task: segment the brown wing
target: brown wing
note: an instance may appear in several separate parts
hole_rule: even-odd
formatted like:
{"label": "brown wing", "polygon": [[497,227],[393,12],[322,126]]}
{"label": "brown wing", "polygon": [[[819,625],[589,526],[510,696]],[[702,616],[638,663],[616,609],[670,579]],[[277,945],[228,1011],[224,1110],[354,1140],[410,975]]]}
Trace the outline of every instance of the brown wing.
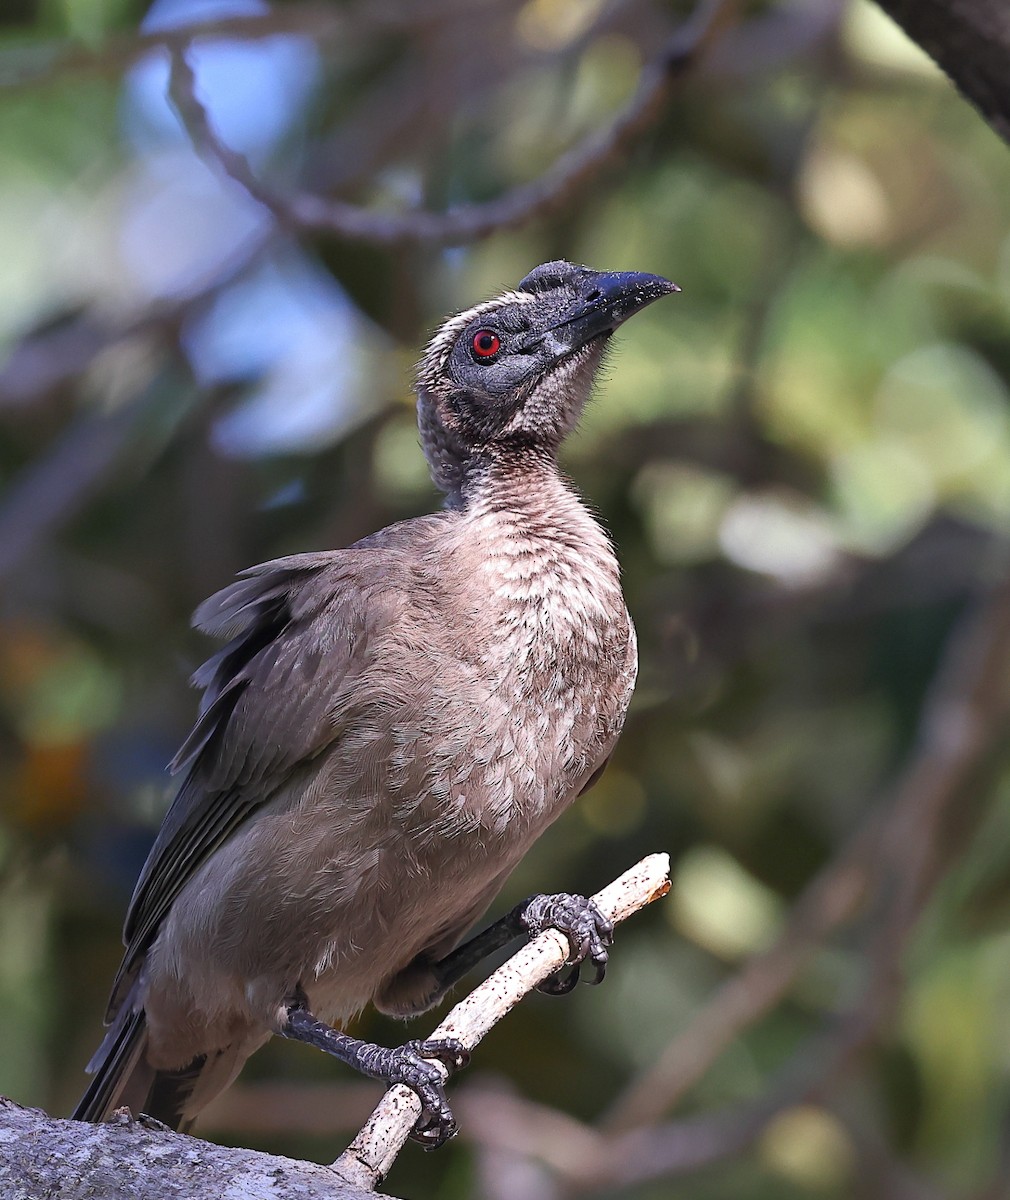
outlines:
{"label": "brown wing", "polygon": [[143,869],[127,915],[124,932],[127,949],[109,1004],[113,1015],[174,900],[198,867],[296,772],[338,738],[347,715],[340,710],[339,693],[367,661],[369,637],[403,602],[395,562],[377,550],[360,548],[321,554],[298,555],[257,566],[198,607],[193,623],[204,632],[231,640],[195,673],[193,682],[205,690],[198,720],[171,765],[173,772],[183,773],[181,785]]}

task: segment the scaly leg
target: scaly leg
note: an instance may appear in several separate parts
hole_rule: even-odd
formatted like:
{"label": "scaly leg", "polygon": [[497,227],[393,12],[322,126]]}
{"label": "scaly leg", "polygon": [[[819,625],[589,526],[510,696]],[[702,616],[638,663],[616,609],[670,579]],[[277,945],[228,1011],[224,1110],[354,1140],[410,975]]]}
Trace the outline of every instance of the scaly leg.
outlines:
{"label": "scaly leg", "polygon": [[464,1068],[469,1060],[469,1052],[455,1039],[413,1040],[392,1049],[354,1038],[321,1022],[308,1011],[306,996],[298,988],[287,1009],[287,1022],[280,1031],[283,1036],[312,1045],[332,1055],[366,1076],[383,1080],[388,1084],[401,1083],[412,1089],[421,1100],[422,1114],[411,1136],[429,1150],[441,1145],[456,1133],[457,1125],[445,1095],[441,1074],[428,1059],[439,1059],[451,1073]]}
{"label": "scaly leg", "polygon": [[435,964],[434,969],[444,990],[448,989],[481,960],[521,936],[534,937],[547,928],[555,928],[566,935],[570,943],[569,972],[566,977],[560,972],[539,984],[537,989],[548,994],[561,995],[571,991],[579,980],[583,961],[589,957],[595,968],[595,977],[586,981],[597,985],[604,979],[608,958],[607,948],[613,941],[613,925],[591,900],[579,895],[560,893],[551,895],[536,895],[519,904],[507,914]]}

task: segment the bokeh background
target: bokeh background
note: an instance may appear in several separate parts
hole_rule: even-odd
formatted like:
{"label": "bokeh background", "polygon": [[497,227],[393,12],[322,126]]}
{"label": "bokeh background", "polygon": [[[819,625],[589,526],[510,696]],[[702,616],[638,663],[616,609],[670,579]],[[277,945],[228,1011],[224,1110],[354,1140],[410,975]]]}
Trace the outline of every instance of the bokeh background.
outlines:
{"label": "bokeh background", "polygon": [[[671,896],[621,928],[607,984],[559,1001],[534,996],[496,1030],[451,1090],[464,1133],[438,1155],[407,1149],[387,1186],[410,1198],[543,1200],[580,1194],[693,1200],[997,1199],[1010,1173],[1010,755],[1005,684],[1010,674],[1010,152],[932,64],[869,0],[784,0],[712,7],[712,34],[639,131],[545,212],[519,193],[514,223],[476,241],[411,231],[409,214],[490,202],[536,180],[628,105],[643,69],[682,27],[688,8],[661,0],[436,0],[274,5],[237,0],[10,0],[0,30],[0,1094],[62,1114],[72,1107],[96,1042],[129,892],[171,793],[164,768],[196,712],[187,677],[210,648],[187,628],[192,608],[244,566],[289,552],[337,546],[438,503],[417,445],[409,377],[421,344],[445,313],[493,293],[551,257],[668,274],[684,291],[622,329],[596,400],[566,451],[566,468],[613,529],[641,642],[642,675],[626,733],[605,780],[546,836],[511,880],[501,908],[536,890],[596,890],[646,852],[669,850],[675,866]],[[327,1161],[368,1111],[376,1089],[300,1046],[270,1045],[201,1126],[204,1136]],[[312,214],[335,197],[379,216],[408,213],[404,232],[323,232]],[[394,1043],[404,1030],[367,1012],[353,1032]],[[185,48],[192,77],[177,60],[171,103],[168,45]],[[255,199],[225,168],[270,188]]]}

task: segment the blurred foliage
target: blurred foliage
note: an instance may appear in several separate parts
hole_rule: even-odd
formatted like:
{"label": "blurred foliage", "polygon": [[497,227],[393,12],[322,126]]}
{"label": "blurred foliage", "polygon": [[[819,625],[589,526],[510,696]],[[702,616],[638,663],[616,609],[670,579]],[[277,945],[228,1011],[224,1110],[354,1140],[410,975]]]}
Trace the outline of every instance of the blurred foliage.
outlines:
{"label": "blurred foliage", "polygon": [[[475,1070],[503,1075],[522,1095],[591,1121],[751,953],[769,944],[801,887],[838,849],[902,762],[946,635],[961,608],[1005,566],[1010,532],[1010,154],[925,59],[868,2],[753,5],[750,20],[775,22],[775,43],[725,40],[630,155],[553,217],[450,251],[292,238],[232,183],[198,161],[164,100],[165,61],[120,53],[74,71],[60,65],[66,48],[122,46],[138,27],[265,10],[258,2],[95,0],[18,0],[0,28],[0,280],[0,889],[0,1092],[58,1113],[72,1105],[97,1038],[125,903],[170,793],[163,768],[196,711],[185,679],[209,648],[187,630],[190,611],[241,567],[289,552],[340,545],[438,502],[417,447],[409,378],[420,344],[445,312],[498,289],[550,257],[669,274],[684,293],[622,329],[598,396],[565,456],[568,470],[614,531],[640,636],[643,674],[622,746],[602,784],[544,838],[515,874],[499,904],[551,887],[593,890],[643,853],[669,848],[676,865],[672,897],[621,930],[606,986],[558,1002],[530,999],[481,1047]],[[281,189],[298,184],[380,206],[476,202],[535,176],[631,95],[640,66],[683,14],[673,3],[530,0],[412,18],[372,20],[365,5],[331,5],[338,33],[201,45],[196,78],[218,131]],[[1010,1081],[1010,754],[998,755],[961,803],[977,816],[912,943],[900,1011],[835,1099],[920,1174],[965,1193],[994,1175]],[[742,1157],[676,1183],[683,1200],[874,1195],[849,1124],[831,1104],[814,1101],[781,1113]],[[862,975],[859,941],[850,929],[817,952],[782,1006],[734,1041],[682,1106],[698,1114],[753,1096]],[[480,1185],[474,1150],[463,1142],[427,1159],[408,1150],[389,1186],[413,1197],[466,1198]],[[256,1057],[247,1077],[332,1080],[333,1064],[280,1044]],[[260,1145],[324,1158],[335,1141],[276,1135]],[[365,1013],[359,1033],[399,1041],[399,1028]],[[642,1200],[671,1194],[668,1182],[622,1192]]]}

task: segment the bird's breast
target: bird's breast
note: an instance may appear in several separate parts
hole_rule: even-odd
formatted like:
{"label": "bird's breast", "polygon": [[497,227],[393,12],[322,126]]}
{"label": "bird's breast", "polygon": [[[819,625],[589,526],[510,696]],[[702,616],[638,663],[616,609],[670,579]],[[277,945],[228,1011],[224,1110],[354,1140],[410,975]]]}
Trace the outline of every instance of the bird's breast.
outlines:
{"label": "bird's breast", "polygon": [[610,751],[623,723],[636,672],[634,633],[621,591],[617,564],[610,543],[597,524],[580,506],[573,525],[526,521],[496,514],[475,532],[468,566],[456,576],[466,582],[460,599],[468,615],[468,635],[460,641],[460,662],[471,679],[462,694],[478,699],[466,718],[473,735],[455,772],[473,786],[452,787],[447,807],[491,830],[541,829],[563,809]]}

